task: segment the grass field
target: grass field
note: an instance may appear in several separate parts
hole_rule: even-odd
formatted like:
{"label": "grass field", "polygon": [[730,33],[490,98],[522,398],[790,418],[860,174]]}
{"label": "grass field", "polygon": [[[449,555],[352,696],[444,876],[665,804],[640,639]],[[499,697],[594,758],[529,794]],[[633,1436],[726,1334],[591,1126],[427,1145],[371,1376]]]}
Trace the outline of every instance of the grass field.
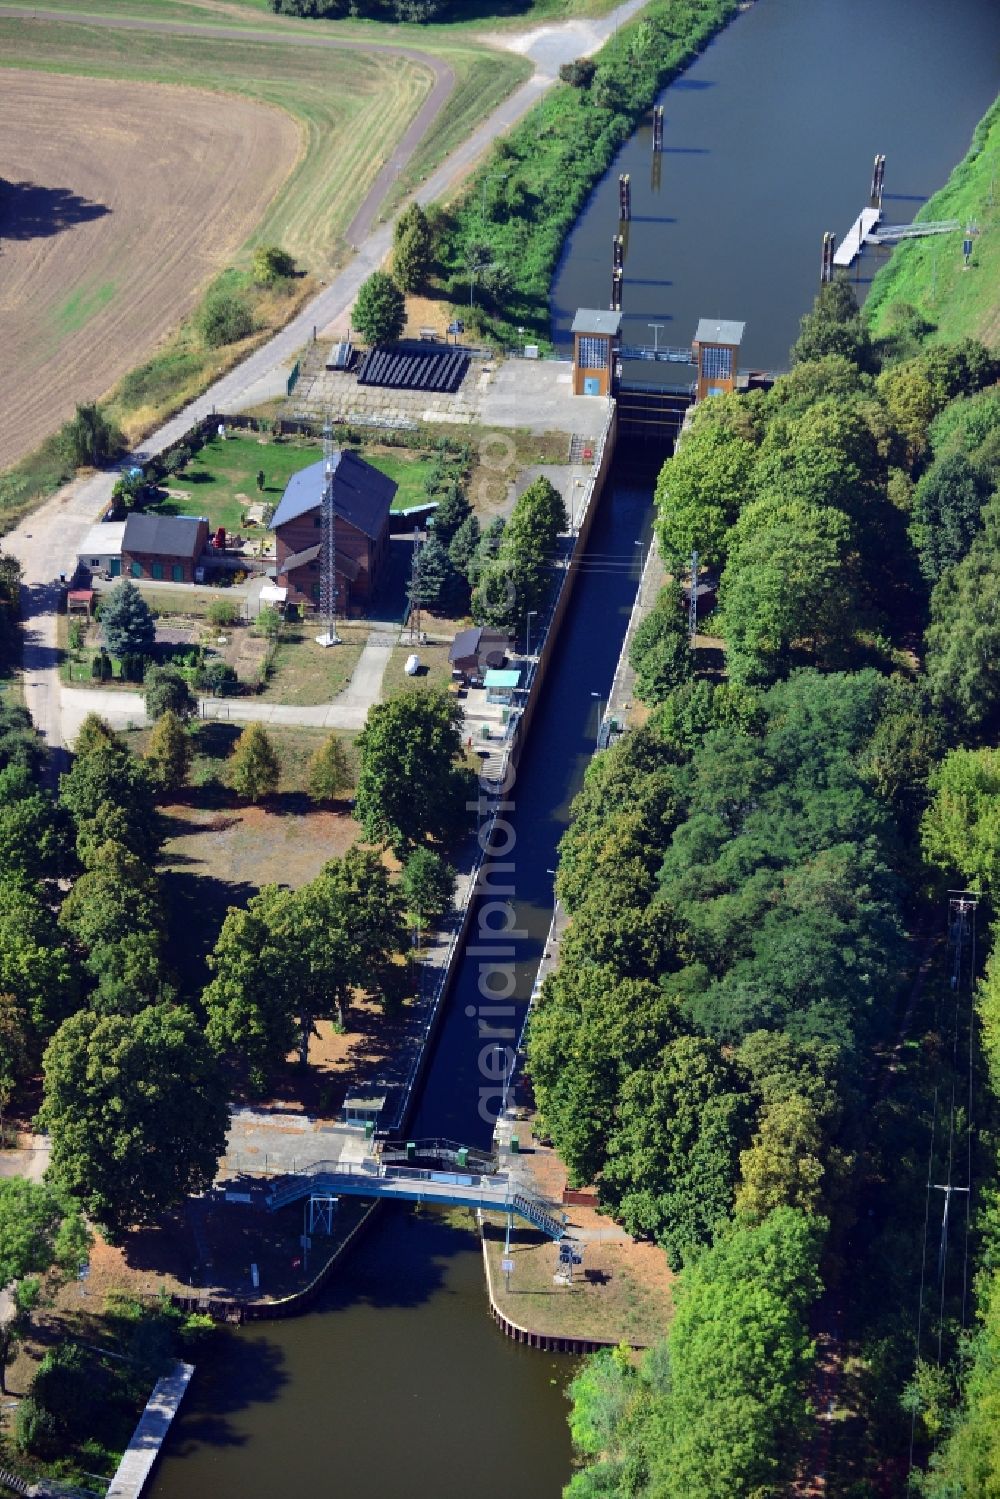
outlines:
{"label": "grass field", "polygon": [[379,169],[431,87],[430,67],[396,55],[351,49],[321,51],[296,45],[205,35],[166,35],[92,26],[68,20],[27,26],[15,19],[0,20],[0,56],[5,66],[147,83],[181,83],[193,87],[236,94],[283,109],[295,120],[300,136],[300,158],[249,239],[249,243],[278,242],[311,270],[327,274],[345,255],[343,233]]}
{"label": "grass field", "polygon": [[[276,107],[283,125],[297,132],[297,157],[283,185],[269,191],[263,212],[252,212],[238,239],[213,259],[216,272],[231,260],[244,267],[254,244],[280,241],[310,274],[283,295],[256,299],[257,342],[286,320],[348,254],[345,232],[375,176],[432,87],[432,67],[422,61],[357,46],[363,38],[395,43],[418,41],[423,52],[438,54],[454,74],[454,91],[420,146],[409,176],[401,176],[391,202],[395,206],[410,182],[428,171],[531,70],[522,58],[485,50],[466,32],[346,26],[354,45],[341,51],[300,45],[297,38],[341,35],[234,0],[158,0],[94,1],[94,12],[200,24],[201,34],[171,35],[86,25],[77,3],[54,2],[66,21],[0,20],[0,66],[53,75],[44,87],[69,86],[71,77],[106,81],[109,101],[146,84],[188,84],[214,96],[220,113],[248,101]],[[24,423],[7,423],[19,436],[19,449],[0,457],[18,467],[0,476],[0,512],[8,525],[69,477],[65,458],[52,439],[41,440],[69,415],[74,401],[102,396],[130,366],[112,393],[108,409],[133,443],[193,397],[248,350],[253,341],[219,350],[207,350],[191,317],[164,341],[164,328],[177,324],[209,277],[209,269],[190,254],[167,300],[173,314],[155,324],[147,318],[119,340],[96,336],[102,324],[136,301],[121,273],[131,269],[163,294],[162,258],[140,264],[136,254],[98,257],[81,279],[79,260],[62,234],[53,241],[65,262],[59,274],[34,275],[31,293],[19,298],[30,325],[43,331],[30,348],[43,356],[57,383],[52,411],[33,401],[31,434]],[[55,108],[49,111],[70,124],[51,139],[63,142],[75,133],[90,146],[95,138],[84,110]],[[274,40],[214,35],[206,27],[267,20]],[[194,200],[179,189],[156,194],[170,212],[167,230],[183,236],[188,226],[178,207]],[[64,351],[83,347],[101,352],[76,379]],[[109,161],[107,176],[120,189],[144,183],[145,171],[115,172]],[[246,145],[227,185],[230,192],[256,150]],[[197,227],[216,226],[219,215],[198,208]],[[54,175],[57,185],[87,198],[62,170]],[[34,302],[42,287],[52,305],[42,317]],[[113,228],[121,223],[120,205],[114,204]],[[20,379],[24,372],[16,359],[8,362]],[[31,141],[49,140],[44,131],[35,130]],[[148,95],[159,107],[165,92]],[[158,244],[155,229],[143,243]]]}
{"label": "grass field", "polygon": [[[450,663],[448,658],[449,644],[431,642],[414,646],[404,640],[394,650],[385,671],[382,686],[382,698],[386,700],[409,693],[449,686],[452,680]],[[414,652],[418,653],[423,669],[419,676],[407,676],[404,669],[406,660]]]}
{"label": "grass field", "polygon": [[[259,498],[276,507],[291,476],[323,457],[321,445],[314,443],[262,443],[253,437],[233,436],[221,441],[217,436],[209,440],[182,471],[168,480],[171,489],[187,492],[189,499],[176,495],[160,501],[155,508],[162,513],[207,515],[213,528],[221,525],[236,531],[247,503]],[[363,450],[364,459],[400,485],[392,508],[403,509],[421,504],[426,497],[425,482],[432,465],[432,458],[398,449]],[[265,475],[264,492],[258,493],[256,476],[261,469]]]}
{"label": "grass field", "polygon": [[265,25],[280,32],[308,29],[349,36],[366,35],[385,38],[387,34],[411,44],[425,39],[432,45],[441,38],[469,32],[526,29],[534,25],[607,15],[619,0],[522,0],[468,0],[466,20],[434,25],[395,25],[366,21],[318,21],[273,14],[268,0],[46,0],[39,8],[35,0],[7,0],[30,11],[37,8],[99,14],[113,14],[169,21],[259,28]]}
{"label": "grass field", "polygon": [[890,330],[889,308],[897,301],[912,305],[937,326],[931,341],[977,336],[996,349],[1000,344],[1000,109],[999,99],[977,127],[969,153],[955,168],[945,186],[923,207],[917,219],[958,219],[962,225],[978,224],[971,266],[964,268],[961,232],[906,242],[895,249],[887,266],[876,275],[865,310],[876,333]]}

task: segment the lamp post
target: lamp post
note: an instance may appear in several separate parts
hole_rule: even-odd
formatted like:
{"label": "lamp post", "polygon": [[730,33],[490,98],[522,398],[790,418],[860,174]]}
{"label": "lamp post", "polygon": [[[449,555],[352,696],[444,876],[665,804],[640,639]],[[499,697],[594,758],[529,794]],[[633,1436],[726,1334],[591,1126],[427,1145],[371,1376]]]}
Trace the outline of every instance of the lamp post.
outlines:
{"label": "lamp post", "polygon": [[644,574],[646,557],[646,545],[643,539],[634,541],[634,546],[640,549],[640,570],[639,574],[640,578],[640,584]]}
{"label": "lamp post", "polygon": [[580,506],[579,499],[579,491],[584,485],[584,479],[577,478],[574,482],[574,487],[572,501],[571,528],[571,534],[575,536],[578,532]]}
{"label": "lamp post", "polygon": [[654,355],[658,350],[658,333],[665,325],[654,323],[649,323],[648,325],[654,332]]}
{"label": "lamp post", "polygon": [[531,659],[530,642],[530,637],[531,619],[537,616],[537,610],[532,610],[527,612],[526,619],[526,644],[525,655],[527,659]]}
{"label": "lamp post", "polygon": [[603,713],[604,701],[601,693],[595,691],[591,691],[591,697],[597,700],[598,706],[598,720],[596,738],[596,742],[599,746],[600,738],[600,732],[603,719]]}
{"label": "lamp post", "polygon": [[486,194],[489,183],[495,180],[506,180],[510,174],[509,172],[496,172],[488,174],[483,180],[482,189],[482,213],[481,218],[484,231],[485,233],[486,213]]}

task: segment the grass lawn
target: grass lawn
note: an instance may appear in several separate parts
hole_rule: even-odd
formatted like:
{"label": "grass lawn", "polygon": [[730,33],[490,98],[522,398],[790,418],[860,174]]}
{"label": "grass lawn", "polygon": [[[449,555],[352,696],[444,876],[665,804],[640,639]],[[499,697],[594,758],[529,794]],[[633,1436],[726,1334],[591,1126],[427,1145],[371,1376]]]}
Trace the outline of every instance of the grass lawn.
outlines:
{"label": "grass lawn", "polygon": [[[448,659],[449,645],[434,643],[411,645],[404,641],[394,649],[387,666],[383,680],[382,693],[384,701],[406,693],[449,686],[451,682],[451,667]],[[423,670],[419,676],[410,677],[405,674],[404,667],[406,661],[413,652],[419,655]]]}
{"label": "grass lawn", "polygon": [[[153,507],[158,513],[207,515],[213,529],[222,524],[231,533],[242,528],[241,517],[247,505],[261,499],[276,507],[291,476],[323,457],[321,443],[262,441],[253,436],[233,435],[223,440],[216,436],[207,441],[184,470],[165,481],[172,490],[184,492],[166,497]],[[426,480],[435,460],[432,455],[407,449],[376,446],[359,448],[362,458],[399,485],[392,509],[399,510],[422,504],[426,497]],[[257,490],[257,473],[263,469],[266,484],[262,493]]]}
{"label": "grass lawn", "polygon": [[156,615],[192,619],[203,623],[213,602],[224,600],[235,605],[241,610],[244,602],[243,596],[228,588],[211,589],[185,585],[179,585],[170,589],[149,585],[143,580],[129,580],[135,582],[147,604]]}
{"label": "grass lawn", "polygon": [[[230,533],[242,529],[241,517],[246,506],[260,500],[276,507],[292,474],[323,458],[321,444],[262,443],[255,437],[238,435],[221,439],[216,436],[207,441],[186,467],[166,481],[173,490],[186,491],[190,498],[171,495],[154,506],[158,513],[207,515],[213,529],[221,525]],[[265,486],[262,494],[257,487],[257,475],[262,469],[265,475]]]}
{"label": "grass lawn", "polygon": [[398,489],[392,505],[392,510],[403,510],[424,504],[426,497],[426,480],[435,460],[431,456],[398,449],[365,450],[362,455],[367,462],[397,483]]}
{"label": "grass lawn", "polygon": [[494,1298],[503,1313],[512,1321],[531,1330],[555,1336],[573,1336],[646,1346],[665,1334],[673,1310],[666,1256],[654,1245],[622,1244],[611,1240],[586,1242],[582,1267],[576,1268],[573,1286],[554,1285],[553,1278],[558,1268],[558,1251],[555,1242],[523,1226],[515,1228],[510,1250],[515,1266],[508,1293],[500,1263],[503,1256],[505,1226],[502,1216],[489,1214],[484,1225]]}
{"label": "grass lawn", "polygon": [[338,628],[343,640],[342,645],[326,648],[317,644],[315,637],[320,628],[316,621],[310,623],[286,625],[276,651],[271,675],[261,696],[267,700],[303,707],[329,703],[346,687],[359,660],[367,639],[367,631],[342,624]]}

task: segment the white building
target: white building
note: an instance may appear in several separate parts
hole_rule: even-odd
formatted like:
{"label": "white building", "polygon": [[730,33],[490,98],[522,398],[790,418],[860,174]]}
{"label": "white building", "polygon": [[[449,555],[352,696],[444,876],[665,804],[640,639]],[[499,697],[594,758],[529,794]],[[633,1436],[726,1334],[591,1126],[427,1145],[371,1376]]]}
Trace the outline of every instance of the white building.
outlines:
{"label": "white building", "polygon": [[126,522],[103,522],[93,526],[84,537],[78,552],[78,565],[93,575],[107,574],[111,576],[120,576],[122,551]]}

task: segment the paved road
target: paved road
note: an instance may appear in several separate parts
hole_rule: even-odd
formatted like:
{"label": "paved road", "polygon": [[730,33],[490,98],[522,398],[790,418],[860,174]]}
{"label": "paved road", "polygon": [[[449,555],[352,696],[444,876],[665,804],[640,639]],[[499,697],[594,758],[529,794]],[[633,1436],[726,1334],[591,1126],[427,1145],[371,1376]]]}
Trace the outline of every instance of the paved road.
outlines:
{"label": "paved road", "polygon": [[[256,722],[273,725],[355,730],[363,728],[370,705],[380,700],[382,679],[394,646],[368,642],[365,646],[348,686],[330,703],[309,707],[295,706],[255,699],[199,698],[199,713],[202,718],[243,723]],[[71,745],[87,713],[96,713],[114,728],[144,727],[147,723],[143,693],[61,686],[55,701],[61,712],[61,742]],[[29,696],[29,703],[34,712],[34,702]]]}
{"label": "paved road", "polygon": [[[109,472],[70,484],[4,537],[4,547],[20,559],[24,574],[27,635],[25,654],[25,687],[28,704],[49,744],[62,745],[55,646],[55,578],[74,569],[78,547],[89,525],[99,519],[109,501],[115,475]],[[135,453],[140,460],[155,456],[183,436],[194,424],[218,410],[238,409],[252,392],[266,392],[312,336],[313,330],[344,331],[360,284],[383,263],[391,245],[391,225],[370,230],[360,242],[354,259],[285,328],[149,437]],[[422,205],[449,197],[487,147],[531,109],[552,83],[562,62],[597,49],[618,27],[640,9],[645,0],[629,0],[600,21],[543,28],[520,39],[525,54],[539,53],[539,71],[496,109],[421,187],[415,196]],[[242,39],[255,34],[242,28],[198,27],[120,17],[99,17],[95,24],[139,30],[229,33]],[[295,32],[296,43],[313,46],[346,45],[327,37],[301,37]],[[0,15],[26,17],[23,8],[0,5]],[[66,13],[38,11],[37,15],[66,21]],[[497,42],[510,46],[517,38],[497,36]],[[273,39],[275,32],[260,32],[263,39]]]}

